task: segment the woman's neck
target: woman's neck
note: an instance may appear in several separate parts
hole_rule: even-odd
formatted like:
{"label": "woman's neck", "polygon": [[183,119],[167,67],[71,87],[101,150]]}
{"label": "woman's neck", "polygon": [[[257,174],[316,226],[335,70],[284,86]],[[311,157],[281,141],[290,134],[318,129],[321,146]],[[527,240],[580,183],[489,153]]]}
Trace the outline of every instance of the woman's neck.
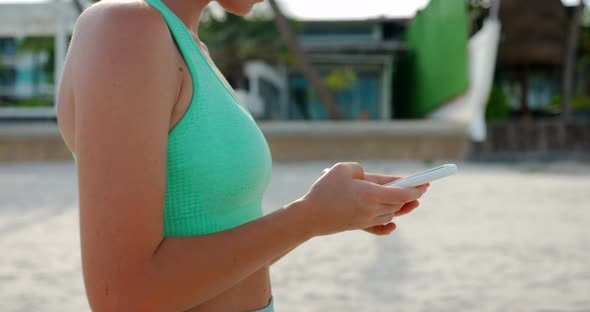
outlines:
{"label": "woman's neck", "polygon": [[177,15],[191,32],[197,37],[198,32],[199,22],[201,14],[205,8],[212,0],[161,0],[165,5]]}

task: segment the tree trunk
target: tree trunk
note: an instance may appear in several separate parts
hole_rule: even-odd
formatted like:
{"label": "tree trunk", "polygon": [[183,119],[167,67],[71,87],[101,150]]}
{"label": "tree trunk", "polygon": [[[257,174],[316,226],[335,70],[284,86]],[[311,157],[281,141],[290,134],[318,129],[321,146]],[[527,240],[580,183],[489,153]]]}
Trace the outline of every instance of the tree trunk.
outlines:
{"label": "tree trunk", "polygon": [[574,69],[576,61],[576,54],[578,47],[580,23],[581,16],[583,12],[584,6],[583,0],[574,10],[573,16],[570,22],[570,29],[566,47],[562,81],[562,119],[568,119],[571,113],[571,100],[573,91]]}
{"label": "tree trunk", "polygon": [[275,0],[268,0],[275,16],[275,22],[285,41],[290,50],[294,53],[299,67],[305,77],[309,82],[311,87],[325,107],[331,118],[332,119],[342,119],[342,115],[337,106],[333,96],[323,83],[319,75],[312,66],[291,30],[288,22],[279,6]]}

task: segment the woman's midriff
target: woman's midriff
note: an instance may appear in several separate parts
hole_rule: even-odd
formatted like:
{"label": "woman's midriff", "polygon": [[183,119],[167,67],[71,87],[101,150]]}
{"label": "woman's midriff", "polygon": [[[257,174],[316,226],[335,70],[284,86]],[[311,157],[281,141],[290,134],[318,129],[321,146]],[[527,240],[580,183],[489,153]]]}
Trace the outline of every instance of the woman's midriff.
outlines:
{"label": "woman's midriff", "polygon": [[192,308],[189,312],[202,312],[225,311],[253,311],[264,308],[268,303],[271,296],[271,291],[268,265],[231,288],[214,298],[196,307]]}

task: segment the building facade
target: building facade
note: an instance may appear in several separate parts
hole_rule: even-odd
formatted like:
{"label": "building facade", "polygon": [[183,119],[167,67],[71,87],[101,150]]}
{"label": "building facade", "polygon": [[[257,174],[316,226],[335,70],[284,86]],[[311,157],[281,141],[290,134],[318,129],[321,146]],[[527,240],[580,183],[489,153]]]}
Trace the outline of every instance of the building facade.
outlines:
{"label": "building facade", "polygon": [[[406,20],[383,20],[377,19],[360,21],[310,21],[302,22],[302,28],[298,38],[310,60],[322,78],[325,84],[335,96],[338,107],[346,120],[391,120],[393,104],[393,78],[398,56],[406,50],[402,40]],[[246,66],[245,71],[249,78],[250,90],[240,91],[248,98],[244,101],[258,120],[326,120],[331,119],[318,97],[314,95],[308,82],[296,66],[284,66],[274,69],[275,74],[269,75],[259,74],[263,71],[273,71],[263,68],[259,61]]]}
{"label": "building facade", "polygon": [[[35,52],[19,50],[19,38],[9,37],[0,38],[0,106],[12,106],[27,105],[32,98],[53,98],[54,88],[50,71],[47,70],[45,65],[49,62],[50,51]],[[53,105],[52,101],[47,101],[48,106]]]}

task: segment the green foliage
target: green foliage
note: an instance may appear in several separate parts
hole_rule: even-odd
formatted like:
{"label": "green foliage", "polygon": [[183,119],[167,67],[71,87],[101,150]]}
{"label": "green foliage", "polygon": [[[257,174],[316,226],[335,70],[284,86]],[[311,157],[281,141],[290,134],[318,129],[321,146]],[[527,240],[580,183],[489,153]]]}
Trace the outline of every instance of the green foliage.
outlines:
{"label": "green foliage", "polygon": [[572,99],[572,109],[586,110],[590,110],[590,97],[586,96],[578,96],[580,95],[576,96]]}
{"label": "green foliage", "polygon": [[507,118],[511,110],[508,102],[508,98],[502,88],[496,85],[493,85],[488,101],[485,114],[486,120],[499,120]]}
{"label": "green foliage", "polygon": [[28,107],[26,108],[35,107],[52,107],[53,105],[53,99],[49,97],[32,97],[34,98],[29,98],[15,101],[13,104],[13,107]]}
{"label": "green foliage", "polygon": [[19,44],[19,49],[21,52],[26,52],[37,53],[45,51],[49,52],[49,57],[47,62],[42,65],[42,69],[48,76],[48,82],[52,83],[54,82],[55,64],[55,37],[39,36],[28,36],[20,39]]}
{"label": "green foliage", "polygon": [[19,42],[19,49],[23,51],[37,52],[53,50],[54,48],[54,41],[55,41],[54,37],[42,36],[29,36],[22,38]]}
{"label": "green foliage", "polygon": [[333,70],[323,79],[324,83],[331,91],[336,92],[346,90],[351,88],[355,85],[358,78],[354,70],[348,67],[343,67],[341,68],[337,68]]}
{"label": "green foliage", "polygon": [[282,62],[291,63],[295,60],[284,43],[280,34],[274,23],[272,17],[262,14],[254,15],[246,19],[226,12],[223,19],[216,18],[211,14],[207,14],[199,28],[199,36],[202,41],[206,43],[212,55],[220,69],[225,74],[231,75],[233,71],[239,71],[244,62],[251,59],[260,59],[272,63]]}
{"label": "green foliage", "polygon": [[[586,96],[579,95],[575,95],[571,100],[571,106],[572,110],[590,110],[590,97]],[[562,105],[561,94],[558,94],[552,97],[550,108],[554,110],[560,110]]]}

